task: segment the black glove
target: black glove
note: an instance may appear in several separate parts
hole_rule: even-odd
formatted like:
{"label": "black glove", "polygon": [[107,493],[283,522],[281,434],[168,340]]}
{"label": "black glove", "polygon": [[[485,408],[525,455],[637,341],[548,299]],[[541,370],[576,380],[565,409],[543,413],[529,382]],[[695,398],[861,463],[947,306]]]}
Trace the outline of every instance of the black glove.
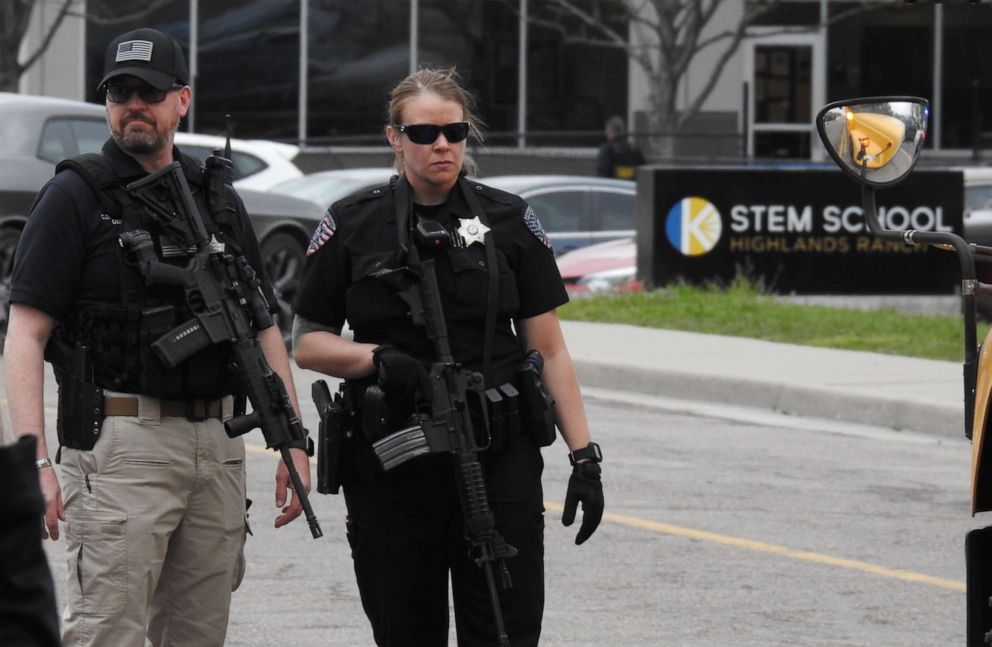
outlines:
{"label": "black glove", "polygon": [[373,350],[373,364],[377,368],[379,385],[392,403],[397,406],[413,406],[415,401],[415,394],[419,391],[422,398],[429,401],[432,390],[430,377],[425,367],[420,361],[406,353],[392,346],[383,345]]}
{"label": "black glove", "polygon": [[601,478],[601,466],[598,462],[589,461],[574,464],[572,474],[569,479],[562,518],[563,525],[570,526],[574,521],[578,503],[582,502],[583,517],[581,525],[575,540],[576,545],[580,545],[590,537],[598,526],[602,518],[604,510],[604,501]]}

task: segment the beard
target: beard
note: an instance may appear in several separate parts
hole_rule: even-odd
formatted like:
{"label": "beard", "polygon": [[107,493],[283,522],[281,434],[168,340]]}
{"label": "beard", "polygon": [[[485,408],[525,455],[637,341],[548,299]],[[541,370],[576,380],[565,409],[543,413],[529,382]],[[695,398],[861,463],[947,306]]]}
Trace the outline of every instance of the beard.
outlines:
{"label": "beard", "polygon": [[[171,146],[174,135],[178,127],[178,120],[163,131],[153,119],[139,114],[132,114],[124,117],[117,128],[111,127],[112,136],[122,150],[130,154],[146,155],[161,152],[166,146]],[[134,122],[140,122],[150,127],[142,130],[128,129],[128,125]]]}

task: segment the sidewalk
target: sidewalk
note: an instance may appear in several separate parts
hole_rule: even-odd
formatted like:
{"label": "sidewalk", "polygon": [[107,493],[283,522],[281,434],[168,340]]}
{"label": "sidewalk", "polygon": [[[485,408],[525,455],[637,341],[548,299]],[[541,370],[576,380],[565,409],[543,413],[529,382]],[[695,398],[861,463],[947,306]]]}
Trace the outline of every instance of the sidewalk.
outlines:
{"label": "sidewalk", "polygon": [[962,365],[956,363],[850,351],[842,351],[732,337],[726,337],[624,325],[563,321],[562,328],[582,385],[689,400],[756,407],[785,413],[963,438],[964,430]]}

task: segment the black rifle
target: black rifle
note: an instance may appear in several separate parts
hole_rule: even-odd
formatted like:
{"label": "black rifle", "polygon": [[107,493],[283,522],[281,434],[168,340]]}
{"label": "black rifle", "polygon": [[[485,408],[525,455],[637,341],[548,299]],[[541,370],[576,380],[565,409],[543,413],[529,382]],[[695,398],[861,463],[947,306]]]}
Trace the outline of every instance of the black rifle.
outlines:
{"label": "black rifle", "polygon": [[[423,324],[435,348],[436,361],[431,364],[430,375],[433,391],[430,395],[430,414],[414,413],[408,427],[373,442],[373,448],[384,469],[388,470],[417,456],[439,452],[450,452],[454,459],[458,492],[470,554],[484,572],[491,600],[499,645],[508,647],[510,643],[505,629],[497,591],[494,565],[499,574],[501,589],[506,590],[513,586],[505,560],[516,555],[518,550],[506,543],[496,528],[494,516],[489,505],[482,469],[477,454],[488,446],[488,440],[480,444],[474,429],[468,405],[468,394],[473,392],[484,409],[484,379],[481,373],[466,370],[454,361],[450,347],[433,258],[416,262],[417,252],[411,248],[411,268],[419,275],[416,288],[411,287],[400,295],[411,305],[414,322]],[[447,231],[434,221],[421,221],[417,226],[417,236],[426,247],[437,248],[447,241]],[[366,425],[384,421],[384,393],[374,384],[366,392]]]}
{"label": "black rifle", "polygon": [[[120,235],[121,245],[138,264],[147,285],[171,285],[181,287],[193,316],[152,343],[153,350],[166,367],[173,368],[197,352],[214,344],[229,342],[233,361],[253,410],[251,414],[238,416],[225,423],[226,432],[232,439],[260,426],[268,447],[279,451],[306,516],[313,538],[320,538],[322,533],[289,452],[290,447],[308,444],[307,434],[294,410],[283,381],[270,367],[256,338],[256,330],[270,326],[273,322],[257,276],[244,257],[231,255],[207,232],[180,165],[178,161],[127,186],[128,193],[144,207],[150,217],[184,249],[193,251],[185,268],[163,262],[157,256],[151,235],[146,230],[134,230]],[[207,166],[227,167],[231,162],[215,154]]]}

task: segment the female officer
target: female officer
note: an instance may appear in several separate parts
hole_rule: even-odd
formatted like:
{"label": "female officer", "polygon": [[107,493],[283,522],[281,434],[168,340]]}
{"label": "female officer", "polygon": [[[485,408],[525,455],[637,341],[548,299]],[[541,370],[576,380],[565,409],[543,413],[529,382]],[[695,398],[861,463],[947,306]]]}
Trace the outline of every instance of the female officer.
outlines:
{"label": "female officer", "polygon": [[[422,69],[403,80],[392,91],[385,133],[399,174],[391,183],[348,197],[331,206],[311,242],[296,305],[295,357],[299,366],[343,378],[354,409],[361,409],[366,386],[377,384],[390,407],[409,413],[430,399],[431,382],[426,369],[439,358],[422,322],[411,320],[409,268],[422,259],[433,258],[453,360],[465,369],[484,373],[487,388],[519,381],[518,370],[527,351],[538,350],[544,359],[542,379],[554,401],[554,420],[568,446],[574,469],[568,485],[563,523],[570,526],[581,501],[584,518],[575,543],[582,543],[596,529],[603,512],[599,446],[592,444],[576,378],[554,308],[568,301],[548,241],[532,209],[520,198],[465,179],[466,140],[470,133],[479,138],[478,119],[454,69]],[[443,452],[419,457],[385,472],[372,451],[369,436],[375,436],[366,421],[364,433],[354,433],[345,445],[341,477],[348,512],[347,531],[362,602],[378,645],[448,645],[448,574],[450,570],[458,641],[462,645],[497,645],[497,627],[486,579],[468,551],[451,455]],[[496,531],[517,553],[505,560],[513,587],[499,592],[501,615],[513,647],[538,644],[544,602],[542,458],[537,439],[527,433],[495,432],[490,447],[479,453]],[[446,243],[433,250],[424,245],[417,224],[440,223]],[[352,341],[339,336],[345,320],[355,335]]]}

